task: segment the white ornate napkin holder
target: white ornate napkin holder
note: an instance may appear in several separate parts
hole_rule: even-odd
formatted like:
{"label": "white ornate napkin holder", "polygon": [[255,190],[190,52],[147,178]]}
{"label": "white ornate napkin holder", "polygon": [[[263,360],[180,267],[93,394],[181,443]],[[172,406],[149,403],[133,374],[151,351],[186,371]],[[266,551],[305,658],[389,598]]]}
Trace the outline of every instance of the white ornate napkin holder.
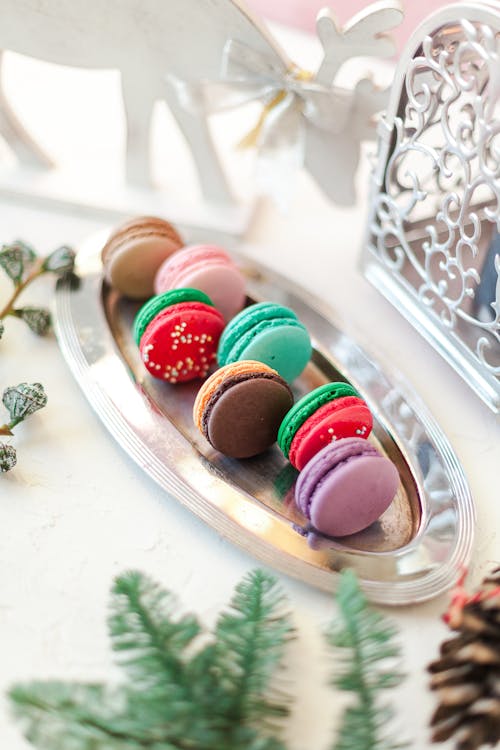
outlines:
{"label": "white ornate napkin holder", "polygon": [[408,43],[397,68],[386,116],[380,124],[377,163],[373,173],[371,202],[363,260],[364,271],[368,279],[401,311],[421,334],[426,337],[492,410],[500,412],[500,5],[481,1],[451,5],[429,17],[415,32]]}

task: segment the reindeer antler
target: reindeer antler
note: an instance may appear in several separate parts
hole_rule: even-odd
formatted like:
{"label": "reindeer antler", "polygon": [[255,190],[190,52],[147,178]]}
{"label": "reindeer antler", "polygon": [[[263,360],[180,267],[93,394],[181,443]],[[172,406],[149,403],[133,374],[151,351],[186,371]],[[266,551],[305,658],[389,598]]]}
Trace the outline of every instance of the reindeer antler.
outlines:
{"label": "reindeer antler", "polygon": [[324,50],[324,58],[315,77],[318,82],[328,86],[332,84],[340,68],[347,59],[358,56],[367,56],[388,57],[395,53],[394,41],[385,33],[399,24],[403,17],[403,10],[399,0],[379,0],[352,17],[344,27],[340,27],[333,11],[327,8],[319,12],[317,19],[317,32]]}

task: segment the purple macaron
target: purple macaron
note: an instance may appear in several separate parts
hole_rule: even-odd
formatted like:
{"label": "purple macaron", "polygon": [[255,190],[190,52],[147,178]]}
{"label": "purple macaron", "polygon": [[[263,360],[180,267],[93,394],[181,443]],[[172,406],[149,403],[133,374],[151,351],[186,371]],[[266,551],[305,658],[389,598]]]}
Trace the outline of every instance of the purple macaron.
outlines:
{"label": "purple macaron", "polygon": [[298,507],[310,521],[313,529],[329,536],[345,536],[365,529],[381,516],[391,503],[396,493],[399,483],[399,474],[393,463],[378,452],[376,448],[364,439],[353,437],[338,440],[329,444],[315,455],[306,465],[299,476],[295,490],[295,500]]}

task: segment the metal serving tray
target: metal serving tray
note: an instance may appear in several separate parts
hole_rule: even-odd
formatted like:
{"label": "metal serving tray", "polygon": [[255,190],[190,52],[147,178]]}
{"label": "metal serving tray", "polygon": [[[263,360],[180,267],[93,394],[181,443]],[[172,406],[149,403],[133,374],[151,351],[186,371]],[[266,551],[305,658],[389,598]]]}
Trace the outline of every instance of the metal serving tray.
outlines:
{"label": "metal serving tray", "polygon": [[394,461],[400,473],[400,488],[388,511],[366,531],[338,539],[299,534],[306,522],[293,503],[293,487],[297,475],[276,446],[261,456],[244,460],[230,459],[213,450],[193,425],[191,411],[199,383],[173,386],[152,378],[145,370],[131,335],[131,324],[138,305],[121,297],[102,283],[100,253],[106,236],[101,233],[90,238],[80,249],[77,259],[77,279],[60,280],[55,299],[55,326],[61,349],[79,385],[106,427],[131,458],[175,500],[181,502],[221,534],[267,564],[324,590],[334,590],[338,571],[348,565],[356,571],[370,600],[396,606],[429,599],[451,586],[470,556],[474,514],[470,493],[463,471],[445,436],[415,393],[397,376],[388,373],[332,323],[332,313],[325,307],[310,306],[310,296],[281,276],[244,257],[234,256],[248,279],[248,292],[250,300],[273,300],[293,308],[311,333],[314,349],[312,361],[293,386],[296,398],[327,380],[349,380],[365,398],[375,417],[371,441]]}

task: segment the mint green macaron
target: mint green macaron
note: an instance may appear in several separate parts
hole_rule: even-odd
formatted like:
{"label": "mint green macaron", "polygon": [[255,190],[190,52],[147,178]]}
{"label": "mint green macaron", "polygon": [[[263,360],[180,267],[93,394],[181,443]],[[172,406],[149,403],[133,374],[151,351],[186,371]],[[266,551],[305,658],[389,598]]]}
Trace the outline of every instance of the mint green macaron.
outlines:
{"label": "mint green macaron", "polygon": [[201,302],[213,307],[213,303],[209,297],[203,292],[196,289],[186,287],[167,291],[161,294],[151,297],[148,301],[144,303],[135,316],[133,327],[133,338],[138,346],[146,328],[153,319],[164,309],[172,305],[185,302]]}
{"label": "mint green macaron", "polygon": [[295,403],[285,416],[278,432],[277,442],[286,458],[289,457],[290,446],[294,436],[303,423],[323,405],[338,398],[350,396],[359,396],[358,392],[349,383],[339,382],[331,382],[317,388],[303,396],[300,400]]}
{"label": "mint green macaron", "polygon": [[226,327],[221,337],[218,352],[218,361],[220,366],[243,360],[254,360],[262,362],[273,368],[288,382],[294,380],[304,369],[310,359],[312,351],[311,341],[307,330],[291,309],[272,302],[262,302],[247,307],[234,317]]}

